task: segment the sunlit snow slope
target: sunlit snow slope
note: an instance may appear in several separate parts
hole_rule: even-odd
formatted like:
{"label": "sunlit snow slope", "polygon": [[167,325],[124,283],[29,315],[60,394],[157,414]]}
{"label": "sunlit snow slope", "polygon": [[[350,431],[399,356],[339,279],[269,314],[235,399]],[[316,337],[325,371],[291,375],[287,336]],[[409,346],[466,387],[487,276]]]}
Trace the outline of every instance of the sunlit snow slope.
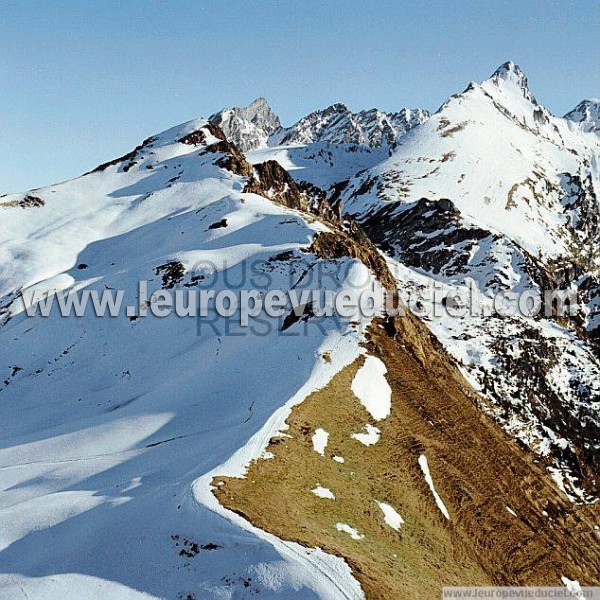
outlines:
{"label": "sunlit snow slope", "polygon": [[[244,189],[252,169],[215,127],[199,119],[149,139],[130,154],[72,181],[0,199],[1,236],[0,241],[0,367],[2,375],[0,386],[0,597],[5,598],[131,598],[240,597],[257,593],[269,597],[361,597],[361,591],[343,560],[281,542],[257,530],[214,502],[205,476],[240,450],[227,469],[241,472],[286,416],[285,405],[298,401],[359,355],[360,326],[338,318],[301,334],[299,324],[281,332],[281,323],[264,315],[261,336],[244,332],[234,318],[200,330],[195,318],[97,318],[25,317],[18,296],[23,289],[123,289],[132,303],[138,280],[149,280],[149,292],[176,284],[189,288],[202,288],[206,260],[216,264],[219,272],[211,287],[287,289],[320,260],[308,250],[315,231],[326,228],[295,211]],[[348,259],[347,277],[365,268]],[[335,274],[327,281],[332,290],[345,284]],[[251,264],[256,270],[251,281],[242,277]]]}

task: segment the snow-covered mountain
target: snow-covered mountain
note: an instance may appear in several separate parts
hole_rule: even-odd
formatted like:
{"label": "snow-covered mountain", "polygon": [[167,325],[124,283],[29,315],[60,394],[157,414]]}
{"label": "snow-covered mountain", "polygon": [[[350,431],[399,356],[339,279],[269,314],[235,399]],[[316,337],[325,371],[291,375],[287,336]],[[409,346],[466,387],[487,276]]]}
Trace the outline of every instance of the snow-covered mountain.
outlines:
{"label": "snow-covered mountain", "polygon": [[[451,97],[433,116],[423,110],[352,112],[339,103],[284,128],[264,99],[183,124],[148,138],[130,152],[71,181],[0,198],[0,523],[0,598],[280,598],[439,597],[441,585],[597,584],[597,507],[600,297],[597,104],[587,100],[561,120],[537,103],[520,68],[508,62],[487,80]],[[303,290],[388,289],[402,296],[437,282],[450,292],[477,283],[480,304],[490,307],[493,292],[579,285],[584,292],[582,310],[570,319],[499,316],[367,318],[357,314],[319,317],[307,303],[299,316],[287,302],[280,318],[262,314],[257,329],[245,330],[237,318],[122,315],[116,318],[27,316],[20,298],[31,291],[123,291],[127,299],[136,299],[139,281],[148,281],[148,295],[165,290]]]}
{"label": "snow-covered mountain", "polygon": [[421,109],[404,109],[395,113],[387,113],[374,109],[354,113],[341,103],[337,103],[323,110],[316,111],[306,116],[290,127],[280,129],[272,134],[267,143],[271,146],[294,145],[305,145],[317,142],[330,142],[334,144],[346,144],[363,145],[375,147],[384,146],[394,146],[399,138],[409,130],[427,120],[429,113]]}
{"label": "snow-covered mountain", "polygon": [[520,67],[507,61],[482,83],[471,82],[464,92],[453,95],[433,116],[423,110],[406,109],[390,115],[374,110],[353,113],[341,103],[310,114],[290,127],[277,129],[260,147],[247,154],[250,161],[277,160],[297,181],[307,181],[322,188],[365,228],[372,240],[386,253],[405,293],[438,281],[450,289],[464,290],[470,281],[476,281],[484,304],[500,291],[563,289],[576,284],[580,291],[581,311],[569,323],[540,319],[474,317],[469,319],[432,320],[428,325],[462,366],[467,377],[493,404],[491,411],[524,445],[537,451],[562,487],[575,498],[595,498],[598,493],[597,468],[600,389],[600,366],[597,342],[600,331],[600,260],[598,256],[600,213],[597,196],[600,143],[596,132],[598,102],[586,99],[563,118],[556,117],[536,100]]}
{"label": "snow-covered mountain", "polygon": [[580,124],[581,128],[585,131],[596,132],[600,130],[600,100],[595,98],[583,100],[571,111],[563,116],[564,118]]}
{"label": "snow-covered mountain", "polygon": [[224,109],[211,116],[209,120],[219,126],[231,141],[244,152],[266,146],[270,147],[307,145],[319,142],[327,142],[338,145],[347,144],[376,147],[385,146],[394,146],[399,138],[409,130],[428,119],[429,114],[426,110],[405,108],[396,113],[387,113],[374,109],[354,113],[340,102],[325,109],[311,113],[290,127],[282,127],[279,119],[274,113],[264,98],[258,98],[246,107],[240,108]]}
{"label": "snow-covered mountain", "polygon": [[402,288],[418,288],[433,280],[458,290],[474,280],[487,303],[499,291],[541,290],[581,285],[583,305],[578,317],[567,322],[551,319],[497,318],[431,319],[431,330],[444,342],[449,352],[461,363],[469,380],[492,400],[494,413],[511,433],[542,456],[566,490],[578,498],[598,496],[597,468],[600,396],[600,364],[597,344],[600,208],[598,201],[600,138],[587,127],[580,128],[571,121],[555,117],[536,101],[521,70],[513,63],[505,63],[484,83],[471,83],[464,92],[451,97],[429,120],[403,137],[390,158],[349,180],[342,195],[343,211],[356,217],[379,247],[398,263],[397,275]]}
{"label": "snow-covered mountain", "polygon": [[265,145],[270,135],[280,129],[281,125],[278,116],[274,114],[264,98],[258,98],[246,107],[240,108],[223,109],[208,119],[221,128],[229,140],[235,144],[243,152]]}

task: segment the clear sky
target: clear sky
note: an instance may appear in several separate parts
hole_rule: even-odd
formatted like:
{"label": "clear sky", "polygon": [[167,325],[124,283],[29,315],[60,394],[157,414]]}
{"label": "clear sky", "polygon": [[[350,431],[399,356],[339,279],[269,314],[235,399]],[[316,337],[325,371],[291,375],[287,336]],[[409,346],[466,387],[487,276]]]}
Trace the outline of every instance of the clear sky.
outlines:
{"label": "clear sky", "polygon": [[470,80],[482,80],[509,58],[521,65],[538,100],[558,115],[565,113],[584,97],[599,96],[598,3],[594,0],[443,0],[427,1],[287,0],[176,0],[170,2],[151,0],[0,0],[0,192],[22,190],[70,178],[131,149],[143,138],[194,117],[206,116],[223,107],[245,105],[257,96],[265,96],[286,125],[311,111],[341,100],[354,110],[375,107],[390,111],[407,106],[435,110],[451,94],[463,90]]}

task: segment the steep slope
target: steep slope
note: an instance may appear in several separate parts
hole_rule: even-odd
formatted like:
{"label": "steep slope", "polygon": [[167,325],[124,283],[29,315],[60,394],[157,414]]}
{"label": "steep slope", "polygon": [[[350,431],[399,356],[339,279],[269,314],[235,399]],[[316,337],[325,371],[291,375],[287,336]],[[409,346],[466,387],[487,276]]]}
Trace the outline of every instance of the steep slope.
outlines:
{"label": "steep slope", "polygon": [[[250,465],[245,478],[215,477],[216,493],[221,502],[276,535],[347,557],[368,598],[410,598],[439,599],[445,585],[562,585],[565,577],[592,586],[597,580],[598,555],[593,510],[576,508],[558,494],[550,481],[523,451],[478,410],[462,377],[430,340],[421,335],[421,328],[404,316],[394,329],[391,323],[370,328],[365,354],[293,410],[284,433],[272,439],[266,455]],[[391,393],[389,413],[376,413],[355,386],[359,376],[368,378],[368,396],[374,403],[377,390],[388,388]],[[314,442],[321,433],[322,446]],[[376,435],[364,435],[365,427]],[[384,365],[378,372],[373,366]]]}
{"label": "steep slope", "polygon": [[[598,331],[598,297],[600,210],[597,196],[599,136],[553,115],[536,101],[521,70],[513,63],[505,63],[483,84],[471,83],[464,92],[451,97],[429,120],[403,137],[389,159],[350,180],[342,195],[344,213],[357,217],[373,241],[395,261],[393,268],[403,293],[425,291],[436,281],[448,292],[467,294],[474,281],[482,314],[454,318],[429,316],[428,325],[462,366],[469,380],[493,401],[496,416],[522,443],[538,452],[542,461],[551,469],[561,487],[576,499],[592,499],[598,495],[597,469],[600,396],[600,364],[596,342]],[[582,308],[572,319],[531,318],[518,314],[501,318],[490,309],[496,293],[561,289],[580,285]]]}

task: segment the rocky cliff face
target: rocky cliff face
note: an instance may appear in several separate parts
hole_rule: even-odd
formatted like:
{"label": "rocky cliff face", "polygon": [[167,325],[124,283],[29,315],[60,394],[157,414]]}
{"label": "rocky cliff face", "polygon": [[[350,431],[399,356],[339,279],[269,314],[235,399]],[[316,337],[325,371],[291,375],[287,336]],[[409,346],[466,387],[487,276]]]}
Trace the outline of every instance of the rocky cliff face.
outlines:
{"label": "rocky cliff face", "polygon": [[375,147],[386,146],[394,146],[399,138],[409,130],[425,121],[429,115],[427,111],[420,109],[404,109],[395,113],[387,113],[374,109],[353,113],[343,104],[339,103],[322,110],[313,112],[300,120],[290,127],[281,129],[273,134],[269,140],[269,145],[273,146],[282,145],[303,145],[318,142],[330,142],[334,144],[346,144],[363,145]]}
{"label": "rocky cliff face", "polygon": [[258,98],[246,107],[225,109],[211,116],[208,120],[221,127],[228,139],[244,152],[264,145],[271,134],[280,128],[279,117],[273,112],[264,98]]}
{"label": "rocky cliff face", "polygon": [[290,127],[282,127],[279,118],[273,112],[264,98],[259,98],[246,107],[225,109],[211,116],[209,120],[223,129],[229,140],[236,144],[244,152],[265,146],[306,145],[322,142],[360,146],[379,147],[384,146],[393,147],[401,136],[414,127],[428,119],[429,113],[422,109],[403,109],[394,113],[387,113],[374,109],[354,113],[341,103],[335,104],[323,110],[316,111],[304,117]]}

